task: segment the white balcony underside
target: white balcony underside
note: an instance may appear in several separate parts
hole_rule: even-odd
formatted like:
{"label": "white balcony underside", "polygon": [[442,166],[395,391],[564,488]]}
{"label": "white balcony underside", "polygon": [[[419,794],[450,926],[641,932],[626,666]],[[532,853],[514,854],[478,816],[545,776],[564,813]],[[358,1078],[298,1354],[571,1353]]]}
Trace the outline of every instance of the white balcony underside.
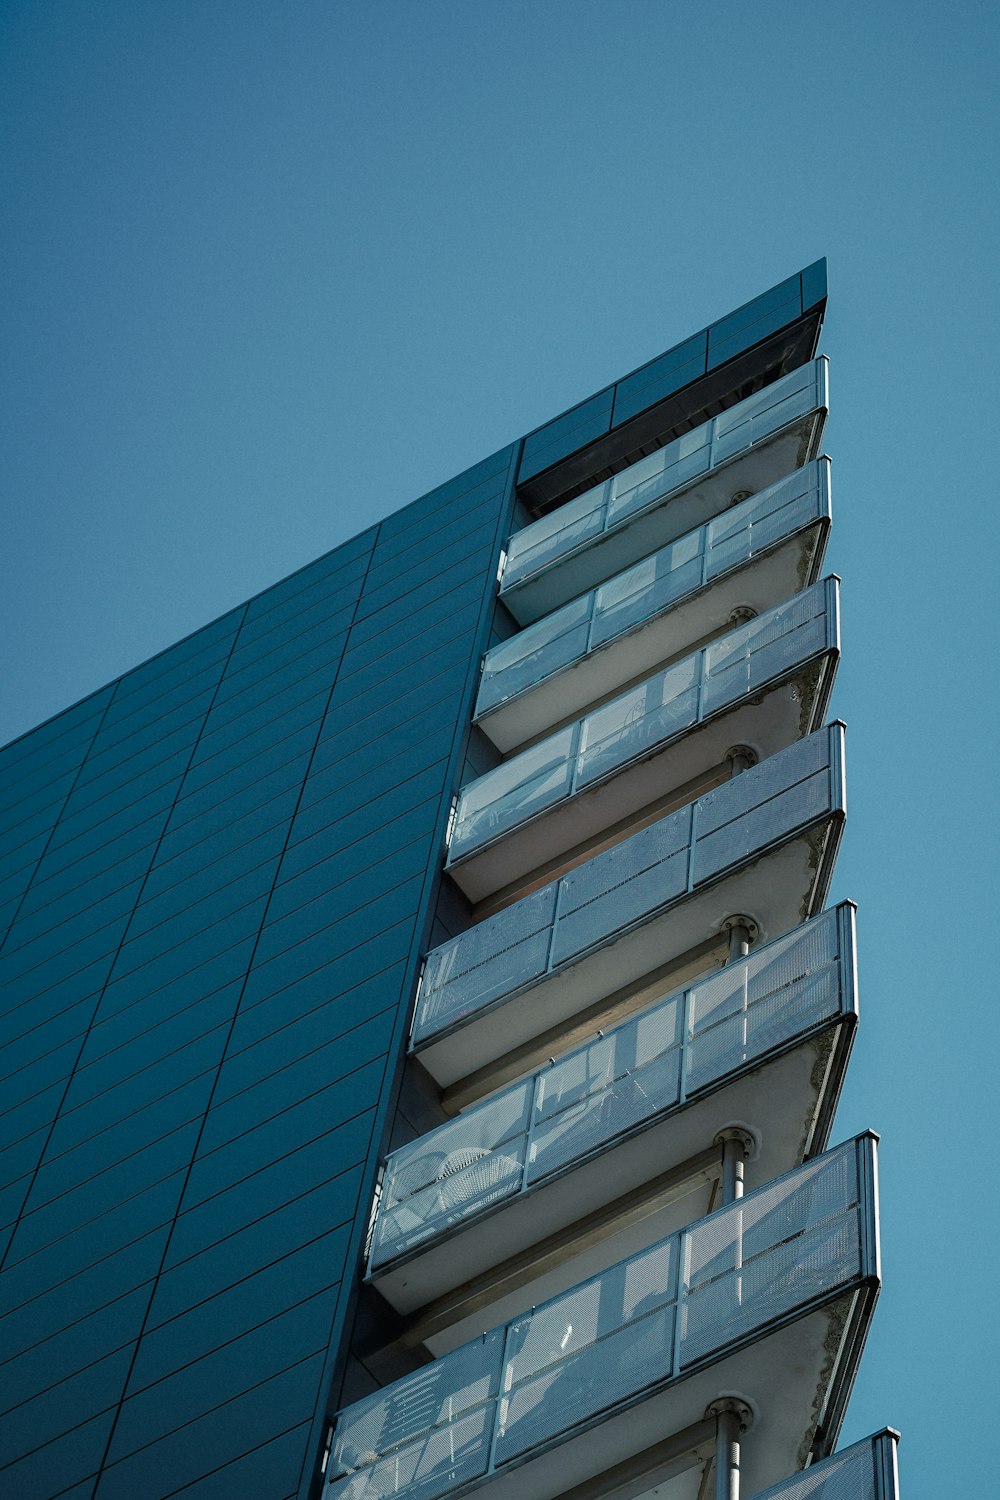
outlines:
{"label": "white balcony underside", "polygon": [[[814,914],[822,904],[828,872],[827,845],[836,825],[829,821],[822,830],[812,829],[672,904],[656,916],[564,968],[553,971],[531,987],[476,1015],[474,1021],[416,1047],[422,1064],[442,1088],[457,1083],[538,1038],[557,1027],[609,995],[658,971],[720,931],[723,921],[737,912],[753,917],[764,941],[782,934]],[[483,1081],[476,1097],[492,1091],[501,1080]],[[522,1073],[532,1065],[531,1055],[522,1054]]]}
{"label": "white balcony underside", "polygon": [[[665,1191],[655,1189],[656,1179],[676,1171],[712,1149],[715,1133],[734,1121],[749,1126],[759,1141],[759,1151],[745,1166],[748,1191],[776,1178],[827,1143],[814,1135],[829,1085],[837,1093],[845,1059],[840,1051],[850,1023],[846,1017],[704,1096],[689,1103],[586,1162],[453,1230],[370,1278],[381,1294],[404,1315],[427,1309],[415,1331],[436,1356],[514,1315],[525,1304],[536,1305],[709,1212],[718,1175],[715,1165],[691,1172]],[[552,1235],[565,1238],[563,1258],[537,1275],[528,1270],[513,1282],[486,1274]],[[580,1213],[583,1204],[591,1217],[615,1200],[648,1188],[649,1201],[594,1243],[583,1243],[590,1228]],[[445,1299],[431,1314],[429,1304]],[[466,1286],[481,1276],[482,1286]],[[574,1224],[579,1233],[565,1235]]]}
{"label": "white balcony underside", "polygon": [[542,735],[693,648],[696,642],[726,629],[734,609],[745,606],[761,614],[811,583],[818,572],[825,524],[820,523],[712,583],[627,633],[592,651],[477,718],[478,725],[504,754]]}
{"label": "white balcony underside", "polygon": [[668,493],[660,504],[639,514],[627,524],[608,531],[569,555],[556,559],[541,571],[501,590],[501,599],[521,625],[529,624],[671,541],[704,524],[732,504],[734,496],[761,491],[816,456],[826,412],[813,412],[722,464],[686,488]]}
{"label": "white balcony underside", "polygon": [[447,865],[448,873],[474,904],[515,886],[533,873],[551,871],[558,860],[620,828],[626,829],[638,815],[677,806],[679,791],[692,781],[696,785],[714,769],[722,781],[730,774],[726,756],[735,745],[746,745],[762,762],[811,731],[824,714],[835,663],[830,655],[806,665],[801,672],[706,722],[698,724],[606,780],[542,812],[476,852]]}

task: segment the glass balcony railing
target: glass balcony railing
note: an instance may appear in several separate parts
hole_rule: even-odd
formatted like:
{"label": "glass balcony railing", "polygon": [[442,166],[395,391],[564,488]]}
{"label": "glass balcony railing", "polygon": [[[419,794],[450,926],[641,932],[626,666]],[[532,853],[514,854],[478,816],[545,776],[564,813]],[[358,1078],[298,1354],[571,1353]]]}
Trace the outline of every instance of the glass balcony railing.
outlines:
{"label": "glass balcony railing", "polygon": [[[874,1138],[864,1135],[807,1164],[344,1410],[338,1420],[329,1469],[335,1500],[371,1500],[374,1496],[432,1500],[502,1475],[515,1464],[521,1500],[557,1491],[533,1487],[533,1462],[558,1443],[578,1478],[589,1477],[684,1426],[692,1398],[704,1406],[729,1384],[726,1359],[779,1329],[786,1333],[780,1359],[741,1364],[738,1389],[761,1410],[781,1411],[784,1439],[746,1445],[749,1474],[760,1484],[788,1472],[788,1428],[797,1450],[812,1443],[818,1414],[824,1413],[834,1442],[838,1425],[828,1410],[830,1389],[851,1385],[839,1366],[859,1353],[859,1339],[843,1337],[844,1299],[868,1291],[873,1298],[878,1275]],[[788,1327],[795,1324],[795,1366],[788,1366]]]}
{"label": "glass balcony railing", "polygon": [[[437,948],[426,957],[412,1032],[412,1045],[437,1081],[447,1086],[619,988],[649,974],[706,937],[733,911],[748,911],[766,935],[784,933],[822,906],[844,811],[843,727],[836,723],[805,738],[594,857]],[[771,851],[789,846],[766,879],[748,869]]]}
{"label": "glass balcony railing", "polygon": [[757,1494],[752,1500],[899,1500],[896,1453],[898,1434],[891,1429],[886,1429],[841,1451]]}
{"label": "glass balcony railing", "polygon": [[[369,1275],[450,1230],[528,1193],[725,1084],[727,1079],[854,1013],[853,907],[845,902],[697,984],[669,996],[485,1102],[390,1155],[385,1170],[369,1259]],[[806,1093],[796,1116],[794,1151],[810,1146],[819,1093],[805,1068]],[[621,1193],[622,1175],[609,1162],[605,1200]],[[656,1148],[650,1166],[656,1175],[670,1167],[670,1151]],[[460,1281],[477,1270],[459,1247]],[[587,1195],[588,1212],[596,1207],[600,1191],[593,1181]],[[782,1165],[768,1164],[771,1177],[795,1163],[786,1157]],[[831,1081],[834,1099],[839,1089],[839,1077]]]}
{"label": "glass balcony railing", "polygon": [[[807,465],[493,648],[486,656],[476,709],[477,722],[504,752],[570,717],[626,681],[634,679],[721,627],[734,606],[747,603],[760,613],[815,581],[830,520],[830,460],[821,459]],[[745,591],[736,595],[715,586],[737,574],[732,583]]]}
{"label": "glass balcony railing", "polygon": [[643,556],[726,510],[738,492],[756,493],[816,456],[828,401],[828,362],[821,357],[785,376],[511,536],[499,593],[518,623],[527,624]]}
{"label": "glass balcony railing", "polygon": [[[815,670],[821,657],[830,669],[839,646],[838,581],[831,577],[747,622],[690,656],[660,672],[465,786],[458,799],[449,848],[448,868],[475,900],[630,815],[722,761],[733,739],[751,740],[766,756],[811,729],[824,714],[833,672]],[[665,762],[629,787],[616,787],[616,796],[574,805],[563,838],[547,823],[520,857],[508,848],[478,879],[461,876],[454,868],[484,848],[582,793],[592,791],[640,760],[659,754],[683,737],[684,758],[673,775]],[[753,725],[742,720],[737,734],[728,724],[702,743],[691,734],[743,703],[805,674],[805,681],[797,681],[786,715],[757,707]]]}

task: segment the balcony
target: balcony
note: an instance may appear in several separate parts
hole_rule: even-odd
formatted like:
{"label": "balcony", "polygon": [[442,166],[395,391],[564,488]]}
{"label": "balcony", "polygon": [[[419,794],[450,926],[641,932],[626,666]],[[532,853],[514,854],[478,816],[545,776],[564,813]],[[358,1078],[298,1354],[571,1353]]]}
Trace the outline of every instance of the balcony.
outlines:
{"label": "balcony", "polygon": [[528,625],[645,556],[727,510],[734,501],[763,490],[818,455],[828,404],[828,362],[823,357],[793,371],[511,536],[501,586],[501,598],[519,624]]}
{"label": "balcony", "polygon": [[[371,1500],[374,1496],[440,1500],[488,1485],[495,1500],[551,1500],[656,1450],[667,1438],[702,1431],[706,1409],[722,1392],[738,1392],[757,1414],[741,1465],[748,1492],[774,1483],[800,1466],[804,1456],[824,1457],[834,1445],[877,1293],[879,1277],[875,1140],[868,1134],[845,1144],[472,1341],[341,1412],[329,1464],[331,1500]],[[690,1494],[666,1477],[665,1497]],[[706,1467],[695,1451],[691,1466]]]}
{"label": "balcony", "polygon": [[505,754],[542,734],[726,628],[733,610],[747,606],[760,614],[815,581],[820,571],[830,523],[830,460],[819,459],[783,479],[495,647],[485,659],[476,712],[476,723]]}
{"label": "balcony", "polygon": [[898,1486],[896,1454],[898,1435],[893,1429],[887,1429],[865,1439],[758,1494],[752,1500],[898,1500]]}
{"label": "balcony", "polygon": [[825,715],[839,651],[838,579],[830,578],[742,625],[692,655],[658,673],[466,786],[458,798],[446,869],[473,902],[516,888],[517,882],[553,872],[562,858],[587,851],[603,834],[620,834],[731,776],[727,753],[735,744],[750,746],[761,761],[812,731]]}
{"label": "balcony", "polygon": [[411,1341],[440,1354],[529,1303],[535,1303],[707,1212],[716,1200],[721,1155],[713,1143],[720,1129],[737,1119],[754,1133],[760,1146],[745,1168],[748,1188],[767,1182],[824,1148],[848,1059],[856,1018],[853,906],[846,902],[688,989],[675,993],[388,1157],[369,1258],[369,1279],[401,1314],[418,1314]]}
{"label": "balcony", "polygon": [[684,981],[661,983],[664,973],[706,944],[733,913],[748,913],[766,941],[816,914],[824,902],[845,812],[843,726],[836,723],[805,738],[589,860],[429,953],[419,988],[411,1047],[446,1094],[446,1107],[458,1109],[520,1075],[550,1054],[574,1021],[591,1030],[622,1018],[613,997],[638,1009],[644,986],[659,984],[653,995]]}

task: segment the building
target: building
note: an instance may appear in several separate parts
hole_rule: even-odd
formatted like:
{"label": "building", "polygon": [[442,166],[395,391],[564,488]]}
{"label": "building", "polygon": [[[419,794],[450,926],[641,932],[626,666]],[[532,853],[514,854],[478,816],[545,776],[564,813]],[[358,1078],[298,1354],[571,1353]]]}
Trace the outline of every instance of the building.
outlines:
{"label": "building", "polygon": [[838,580],[820,577],[830,518],[829,462],[821,453],[828,370],[816,353],[826,301],[825,262],[818,262],[0,751],[4,1173],[0,1190],[3,1394],[0,1494],[6,1500],[444,1499],[485,1488],[494,1496],[689,1500],[771,1490],[788,1499],[895,1496],[895,1435],[886,1432],[832,1457],[879,1285],[874,1137],[827,1141],[856,1023],[853,907],[824,908],[844,818],[843,725],[824,723],[838,655]]}

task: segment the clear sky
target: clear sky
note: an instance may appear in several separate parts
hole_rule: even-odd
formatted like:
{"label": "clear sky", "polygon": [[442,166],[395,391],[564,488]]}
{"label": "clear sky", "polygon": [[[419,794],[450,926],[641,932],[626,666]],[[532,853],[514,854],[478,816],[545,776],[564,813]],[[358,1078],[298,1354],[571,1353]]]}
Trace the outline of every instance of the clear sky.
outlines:
{"label": "clear sky", "polygon": [[610,0],[366,0],[4,0],[0,3],[2,464],[2,743],[824,253],[830,260],[831,301],[823,347],[832,360],[835,529],[827,562],[844,577],[844,657],[833,709],[848,722],[850,822],[832,897],[859,901],[862,1025],[836,1132],[881,1131],[884,1294],[844,1432],[847,1441],[888,1423],[901,1428],[904,1500],[992,1494],[995,1484],[997,1069],[996,910],[986,900],[997,843],[998,486],[989,453],[996,422],[999,6],[987,3]]}

